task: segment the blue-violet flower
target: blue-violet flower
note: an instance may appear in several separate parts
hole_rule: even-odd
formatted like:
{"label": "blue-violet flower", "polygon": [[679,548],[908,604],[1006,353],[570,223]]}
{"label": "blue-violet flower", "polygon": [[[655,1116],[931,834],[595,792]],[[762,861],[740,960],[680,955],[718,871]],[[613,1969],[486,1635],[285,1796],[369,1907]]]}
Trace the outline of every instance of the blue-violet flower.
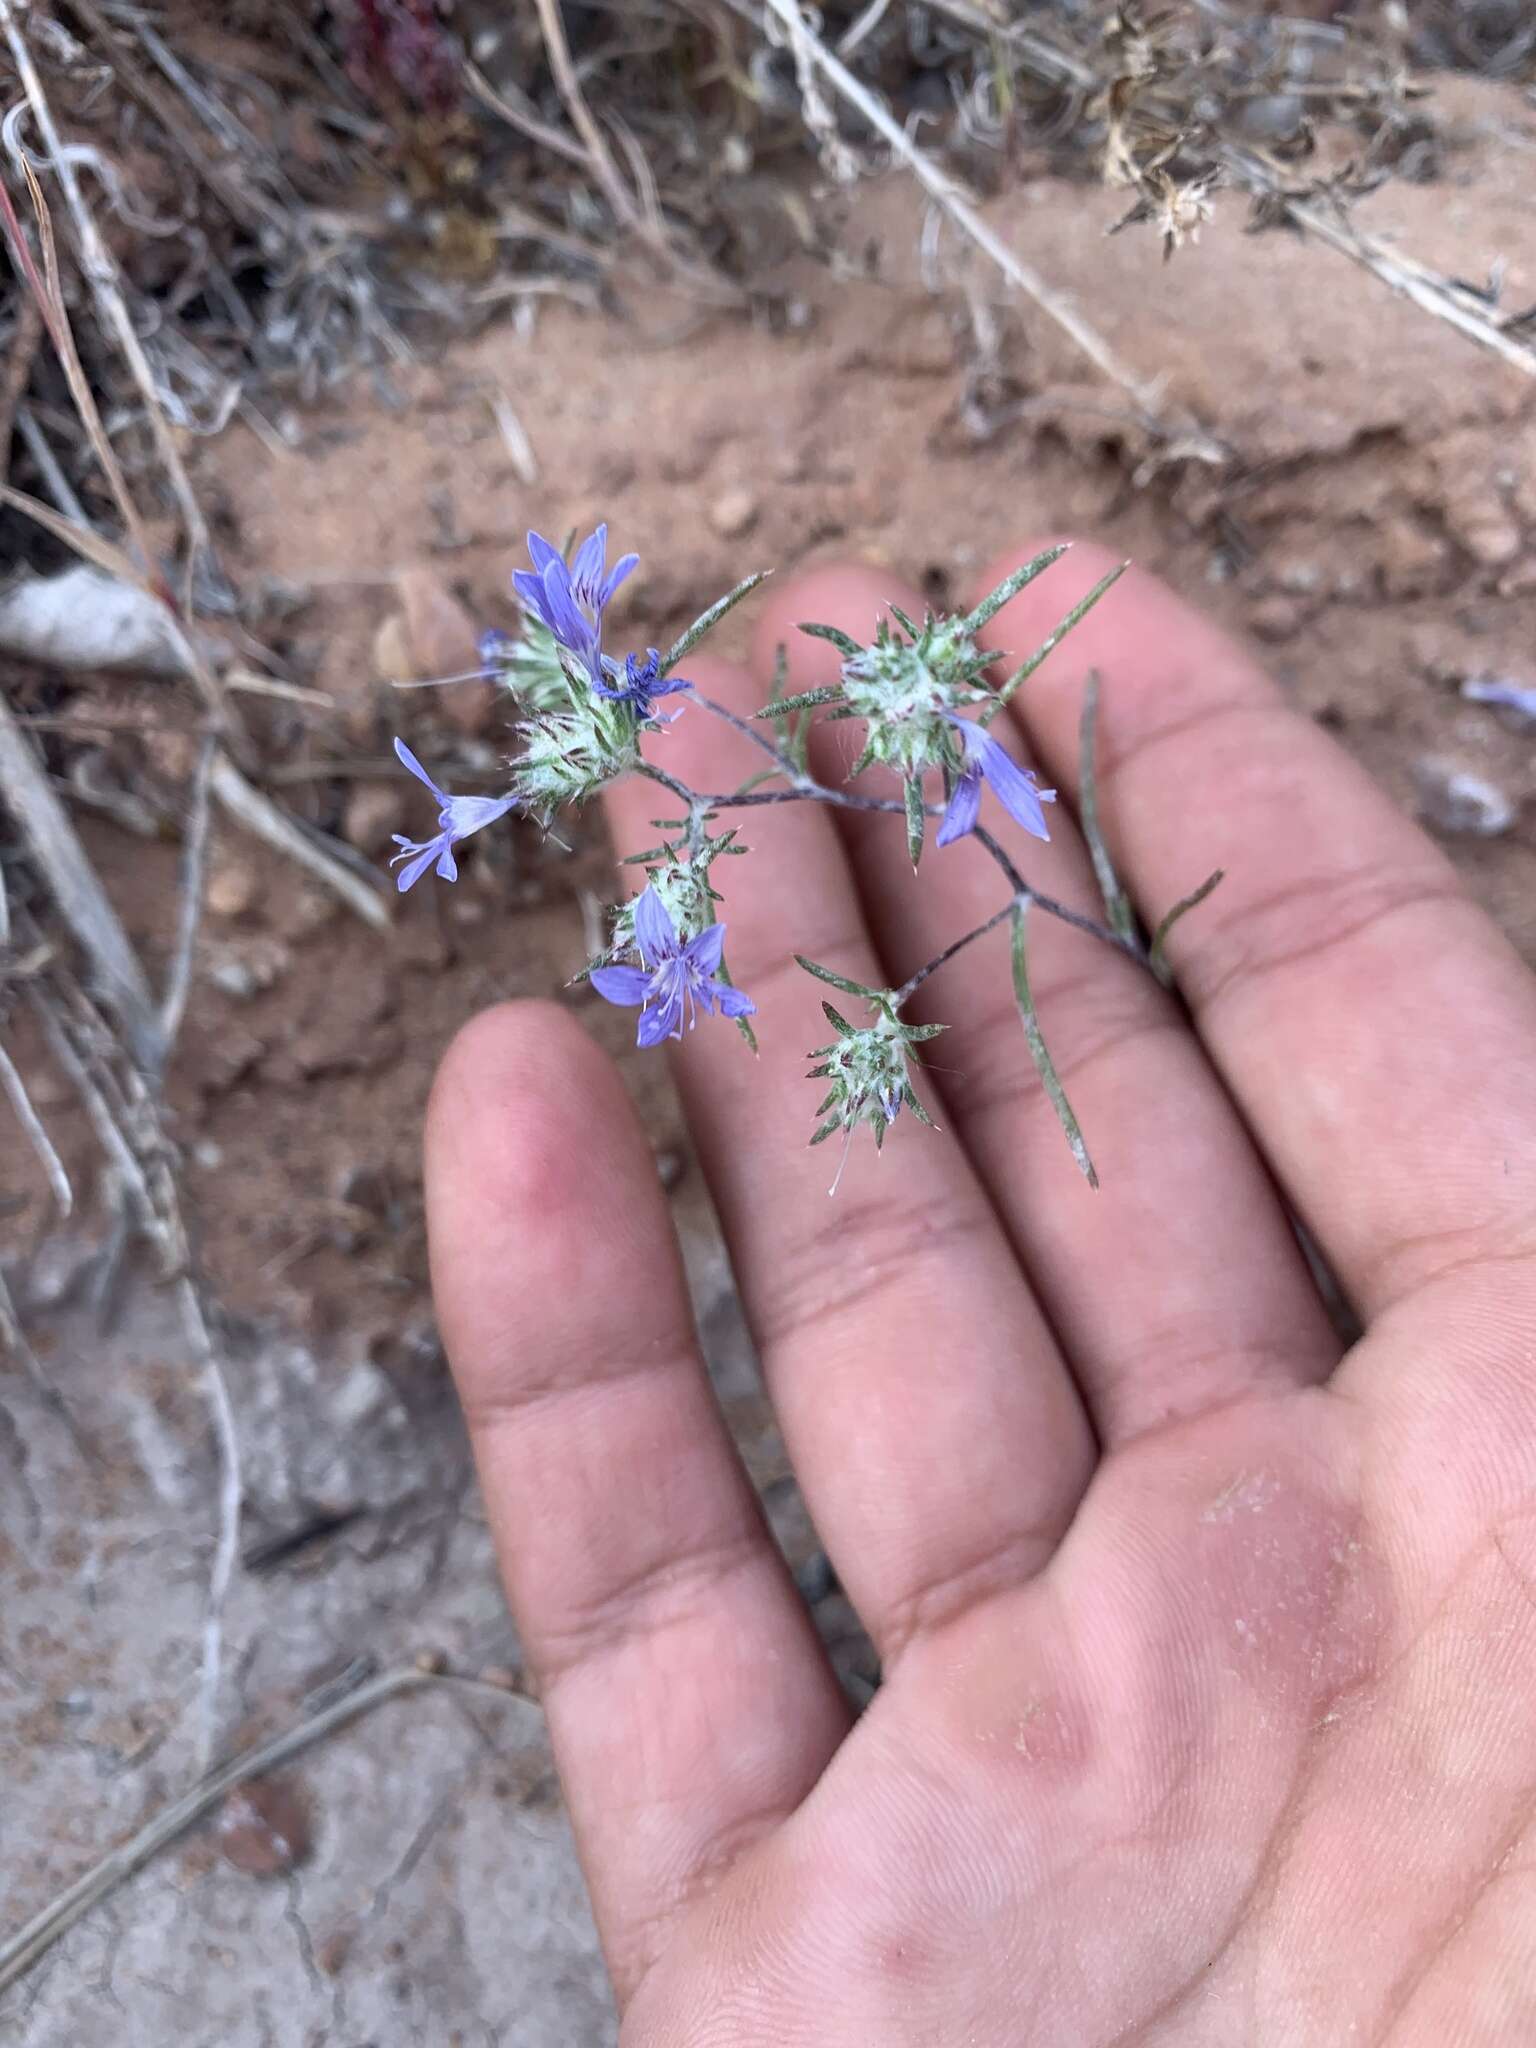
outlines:
{"label": "blue-violet flower", "polygon": [[1034,773],[1017,765],[1001,744],[991,738],[978,723],[953,713],[944,714],[961,739],[964,760],[935,840],[941,848],[972,832],[978,821],[982,780],[986,781],[1011,817],[1029,833],[1043,840],[1049,840],[1042,804],[1056,801],[1056,791],[1038,788]]}
{"label": "blue-violet flower", "polygon": [[621,1006],[643,1006],[637,1034],[637,1045],[650,1048],[669,1038],[681,1038],[685,1018],[692,1029],[699,1009],[737,1019],[754,1013],[757,1006],[741,991],[718,978],[726,926],[714,923],[686,942],[681,941],[670,915],[653,885],[636,900],[634,918],[635,942],[643,965],[594,967],[589,979],[603,999]]}
{"label": "blue-violet flower", "polygon": [[451,795],[438,786],[403,740],[396,738],[393,748],[405,768],[428,787],[440,803],[439,833],[428,842],[412,842],[399,833],[392,836],[400,850],[391,860],[391,867],[404,860],[407,864],[396,878],[400,893],[409,890],[435,861],[437,874],[449,883],[458,879],[454,845],[507,813],[518,801],[515,791],[499,798]]}
{"label": "blue-violet flower", "polygon": [[569,565],[559,551],[535,531],[528,534],[527,543],[534,570],[514,572],[512,582],[520,602],[547,628],[559,644],[583,664],[594,686],[601,688],[604,674],[601,650],[602,614],[617,590],[638,564],[638,555],[625,555],[610,572],[606,568],[607,527],[604,522],[581,544]]}
{"label": "blue-violet flower", "polygon": [[652,647],[643,663],[632,653],[625,657],[624,679],[620,683],[617,665],[604,657],[603,664],[613,684],[594,679],[593,688],[603,698],[629,705],[639,722],[647,722],[654,714],[653,701],[656,697],[690,691],[694,686],[683,678],[669,677],[658,680],[661,661],[660,652]]}

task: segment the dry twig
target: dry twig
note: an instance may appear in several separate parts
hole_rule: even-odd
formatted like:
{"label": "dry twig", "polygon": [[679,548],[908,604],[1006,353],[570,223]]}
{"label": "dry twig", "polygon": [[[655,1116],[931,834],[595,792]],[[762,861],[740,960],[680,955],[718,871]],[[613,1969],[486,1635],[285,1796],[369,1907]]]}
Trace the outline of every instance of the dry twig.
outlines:
{"label": "dry twig", "polygon": [[492,1685],[411,1666],[384,1673],[317,1710],[286,1731],[233,1757],[160,1813],[71,1885],[0,1947],[0,1994],[21,1979],[61,1937],[97,1905],[216,1807],[229,1792],[280,1767],[333,1732],[397,1697],[434,1688],[471,1689],[478,1695],[521,1701],[522,1696]]}
{"label": "dry twig", "polygon": [[8,43],[25,94],[75,226],[81,268],[93,292],[103,325],[112,336],[144,398],[158,453],[178,503],[188,543],[188,579],[195,557],[209,547],[208,531],[158,397],[153,374],[126,303],[119,272],[85,197],[70,152],[63,147],[43,85],[15,16],[12,0],[0,0],[0,30]]}
{"label": "dry twig", "polygon": [[[1229,451],[1197,423],[1171,421],[1162,414],[1158,389],[1132,371],[1070,301],[1014,253],[990,228],[946,171],[913,142],[875,93],[854,75],[807,26],[795,0],[763,0],[766,7],[801,41],[808,55],[838,93],[848,101],[909,168],[938,207],[980,248],[1014,287],[1030,299],[1064,333],[1101,374],[1129,394],[1146,429],[1175,454],[1215,464],[1226,462]],[[731,0],[740,9],[743,0]]]}
{"label": "dry twig", "polygon": [[164,1045],[152,995],[141,964],[61,804],[5,698],[0,693],[0,785],[13,818],[28,843],[39,874],[69,928],[86,953],[103,996],[118,1017],[135,1059],[149,1071],[158,1071]]}

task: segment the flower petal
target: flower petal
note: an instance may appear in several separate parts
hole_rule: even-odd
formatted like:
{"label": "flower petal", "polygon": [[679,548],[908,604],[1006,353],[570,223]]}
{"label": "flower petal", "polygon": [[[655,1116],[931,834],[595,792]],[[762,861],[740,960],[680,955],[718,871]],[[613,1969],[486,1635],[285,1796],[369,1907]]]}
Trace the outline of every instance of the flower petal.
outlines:
{"label": "flower petal", "polygon": [[594,593],[596,606],[600,609],[609,603],[619,588],[638,566],[640,558],[633,552],[622,557]]}
{"label": "flower petal", "polygon": [[[402,894],[411,889],[437,858],[442,843],[441,839],[436,839],[412,851],[414,855],[397,875],[397,888]],[[406,858],[403,853],[394,857],[396,861]]]}
{"label": "flower petal", "polygon": [[542,576],[543,604],[546,622],[557,639],[574,651],[585,651],[594,638],[592,626],[581,614],[573,596],[569,576],[564,563],[558,559],[547,566]]}
{"label": "flower petal", "polygon": [[622,964],[592,969],[589,979],[592,986],[607,1002],[623,1006],[634,1006],[645,1003],[650,984],[650,976],[640,969]]}
{"label": "flower petal", "polygon": [[516,570],[511,579],[515,596],[526,611],[530,610],[544,620],[545,596],[541,573]]}
{"label": "flower petal", "polygon": [[444,803],[449,801],[447,795],[434,780],[403,740],[396,736],[394,743],[394,751],[404,767],[425,785]]}
{"label": "flower petal", "polygon": [[549,563],[563,561],[560,552],[550,542],[537,532],[529,531],[527,535],[527,546],[529,555],[534,567],[535,576],[541,578]]}
{"label": "flower petal", "polygon": [[1043,813],[1042,802],[1055,800],[1055,791],[1040,791],[1032,772],[1021,768],[997,741],[986,739],[981,759],[982,772],[991,788],[1010,815],[1027,831],[1043,840],[1050,840]]}
{"label": "flower petal", "polygon": [[671,1037],[681,1036],[682,1009],[683,1003],[681,983],[669,990],[664,998],[642,1011],[637,1036],[637,1044],[643,1048],[653,1047]]}
{"label": "flower petal", "polygon": [[738,1018],[755,1014],[757,1007],[755,1003],[743,990],[717,980],[711,986],[721,1014],[728,1018]]}
{"label": "flower petal", "polygon": [[653,971],[664,960],[675,957],[679,951],[678,939],[674,924],[655,886],[649,885],[635,902],[633,923],[636,941],[643,961]]}
{"label": "flower petal", "polygon": [[936,836],[936,845],[941,848],[969,834],[975,827],[979,816],[981,777],[979,768],[968,766],[955,781],[950,799]]}
{"label": "flower petal", "polygon": [[602,581],[606,551],[607,526],[605,522],[599,524],[594,531],[577,549],[570,568],[570,582],[579,590],[595,593]]}
{"label": "flower petal", "polygon": [[436,865],[436,874],[446,882],[453,883],[458,879],[458,868],[453,849],[453,842],[451,836],[443,841],[441,853]]}
{"label": "flower petal", "polygon": [[683,949],[684,958],[691,973],[704,978],[712,977],[719,968],[726,928],[722,922],[708,927],[686,943]]}
{"label": "flower petal", "polygon": [[499,798],[472,796],[448,797],[445,801],[442,822],[454,841],[463,840],[504,816],[518,801],[516,792],[510,792]]}

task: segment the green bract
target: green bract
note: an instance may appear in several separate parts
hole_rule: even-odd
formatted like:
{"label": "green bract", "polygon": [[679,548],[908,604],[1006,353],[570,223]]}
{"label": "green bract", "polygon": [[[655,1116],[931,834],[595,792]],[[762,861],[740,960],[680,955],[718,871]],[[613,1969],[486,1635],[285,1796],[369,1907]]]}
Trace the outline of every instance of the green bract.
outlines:
{"label": "green bract", "polygon": [[625,705],[599,698],[589,692],[567,710],[555,711],[528,721],[520,728],[524,741],[523,751],[512,763],[513,784],[519,803],[547,824],[562,804],[583,802],[634,768],[640,760],[635,717]]}
{"label": "green bract", "polygon": [[493,663],[498,681],[511,691],[523,709],[540,714],[569,708],[576,694],[553,634],[538,620],[531,616],[525,619],[521,634],[498,649]]}

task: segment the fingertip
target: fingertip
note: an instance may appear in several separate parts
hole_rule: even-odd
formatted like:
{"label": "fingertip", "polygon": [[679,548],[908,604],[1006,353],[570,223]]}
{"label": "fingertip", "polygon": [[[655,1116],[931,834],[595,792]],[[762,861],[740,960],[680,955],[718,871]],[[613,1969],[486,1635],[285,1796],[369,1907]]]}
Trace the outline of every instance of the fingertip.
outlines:
{"label": "fingertip", "polygon": [[439,1065],[427,1105],[424,1140],[429,1181],[445,1162],[469,1159],[478,1167],[481,1153],[506,1156],[502,1136],[509,1124],[537,1142],[539,1124],[561,1114],[560,1105],[573,1098],[581,1068],[604,1059],[568,1011],[548,1000],[500,1003],[477,1014],[457,1031]]}
{"label": "fingertip", "polygon": [[[548,1303],[581,1291],[584,1275],[611,1261],[614,1245],[653,1228],[644,1203],[651,1154],[617,1069],[568,1011],[549,1001],[507,1003],[481,1013],[460,1030],[441,1062],[428,1106],[425,1135],[427,1213],[433,1282],[450,1350],[466,1358],[501,1356],[503,1341],[484,1342],[538,1302]],[[593,1243],[596,1218],[602,1217],[603,1245]]]}

